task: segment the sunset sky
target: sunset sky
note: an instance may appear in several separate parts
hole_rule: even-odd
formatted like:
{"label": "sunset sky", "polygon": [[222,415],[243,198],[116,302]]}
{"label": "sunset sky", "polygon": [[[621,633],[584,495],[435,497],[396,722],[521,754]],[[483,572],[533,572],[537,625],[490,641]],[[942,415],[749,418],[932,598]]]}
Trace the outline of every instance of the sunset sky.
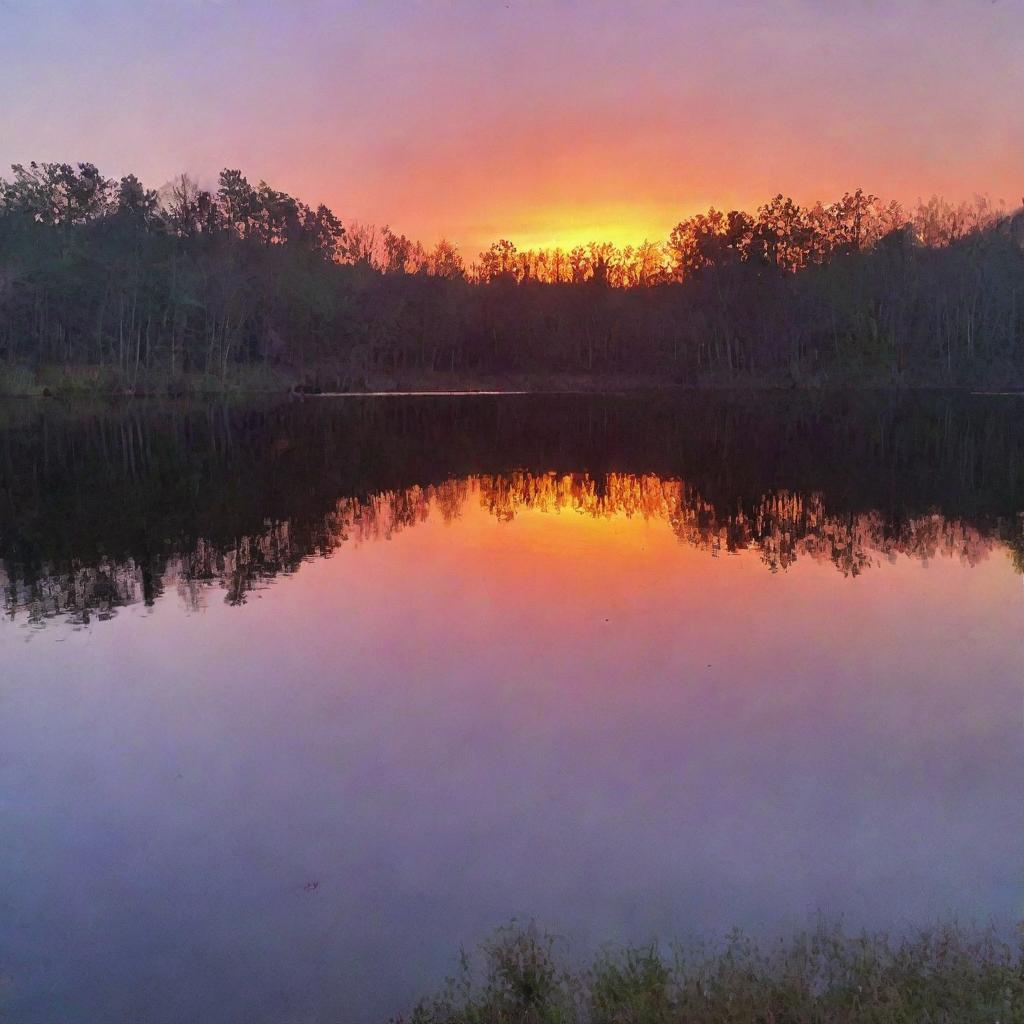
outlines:
{"label": "sunset sky", "polygon": [[111,176],[133,171],[154,188],[184,169],[211,186],[220,167],[229,165],[311,202],[327,202],[345,219],[384,224],[429,243],[445,235],[470,254],[501,236],[523,247],[606,239],[622,243],[663,237],[681,217],[707,206],[753,206],[780,190],[802,201],[833,197],[858,186],[908,203],[936,192],[954,200],[982,193],[1016,207],[1024,194],[1024,7],[1020,0],[786,0],[751,2],[527,2],[523,0],[335,3],[310,0],[0,0],[0,166],[35,160],[90,160]]}

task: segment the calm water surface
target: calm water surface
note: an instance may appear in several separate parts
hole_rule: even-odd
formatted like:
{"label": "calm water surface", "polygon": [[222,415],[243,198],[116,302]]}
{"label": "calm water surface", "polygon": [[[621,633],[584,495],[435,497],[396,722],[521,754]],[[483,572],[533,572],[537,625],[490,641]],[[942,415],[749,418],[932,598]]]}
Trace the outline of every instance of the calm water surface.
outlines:
{"label": "calm water surface", "polygon": [[609,942],[715,934],[737,925],[766,936],[828,916],[854,927],[901,929],[952,916],[1009,930],[1024,914],[1024,637],[1024,408],[1015,400],[831,395],[813,401],[791,397],[338,399],[254,406],[142,404],[81,409],[25,402],[0,407],[0,833],[0,1005],[16,1022],[359,1021],[400,1012],[445,977],[460,944],[472,944],[512,917],[533,918],[584,950]]}

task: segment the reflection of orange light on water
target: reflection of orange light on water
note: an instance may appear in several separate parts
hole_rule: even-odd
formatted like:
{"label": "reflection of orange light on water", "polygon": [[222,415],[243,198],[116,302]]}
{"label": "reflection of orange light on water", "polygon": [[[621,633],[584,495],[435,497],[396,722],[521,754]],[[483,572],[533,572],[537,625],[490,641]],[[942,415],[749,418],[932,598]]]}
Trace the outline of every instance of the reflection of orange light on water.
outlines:
{"label": "reflection of orange light on water", "polygon": [[[649,693],[664,687],[704,686],[712,679],[757,693],[765,676],[792,675],[791,687],[806,693],[821,693],[838,670],[880,679],[893,670],[889,661],[907,647],[908,630],[925,649],[913,656],[924,663],[947,651],[955,607],[967,609],[963,630],[976,659],[991,634],[993,663],[1008,657],[1004,639],[1021,615],[1020,587],[1005,552],[969,567],[962,559],[942,557],[927,562],[901,554],[854,579],[841,577],[829,559],[802,558],[783,572],[768,572],[760,549],[716,553],[681,541],[665,518],[615,511],[595,516],[582,509],[541,503],[501,519],[489,508],[487,490],[474,480],[457,519],[431,515],[384,543],[353,544],[329,561],[305,565],[286,599],[273,597],[276,616],[302,630],[305,617],[321,618],[328,607],[346,643],[371,644],[380,635],[396,648],[386,656],[405,665],[410,674],[434,679],[440,667],[424,657],[475,661],[482,686],[501,676],[504,696],[514,693],[545,705],[574,700],[625,699],[633,685]],[[331,640],[322,653],[325,673],[344,651]],[[509,713],[531,718],[537,707],[528,704]],[[929,685],[927,672],[914,670],[921,687]],[[443,633],[445,654],[440,655],[437,637]],[[602,664],[597,675],[581,666]]]}
{"label": "reflection of orange light on water", "polygon": [[[413,532],[435,535],[438,525],[457,533],[457,546],[469,550],[485,549],[494,565],[516,559],[534,563],[540,573],[555,564],[600,586],[609,574],[658,571],[667,565],[707,566],[717,559],[737,560],[762,575],[788,570],[800,561],[828,571],[854,577],[901,558],[920,564],[932,558],[956,559],[972,566],[984,561],[997,542],[967,525],[932,514],[909,520],[893,533],[877,512],[838,517],[830,514],[819,496],[786,492],[768,493],[747,512],[739,510],[725,516],[679,479],[611,473],[600,479],[584,474],[514,472],[506,475],[451,479],[440,484],[379,493],[364,499],[343,499],[325,520],[322,553],[393,541]],[[281,524],[264,537],[248,539],[238,551],[225,553],[225,568],[242,567],[257,548],[273,556],[275,546],[288,547],[287,524]],[[214,576],[201,557],[197,565],[176,570]],[[431,548],[414,544],[410,547],[420,557]],[[439,540],[438,557],[450,557]]]}
{"label": "reflection of orange light on water", "polygon": [[[358,542],[349,551],[377,549],[377,544],[359,545],[358,539],[382,538],[417,557],[444,562],[450,572],[464,559],[484,559],[484,580],[500,570],[511,576],[524,572],[530,584],[572,579],[588,586],[601,586],[611,579],[643,585],[681,572],[734,586],[738,572],[773,588],[773,580],[836,577],[836,565],[855,564],[859,574],[916,575],[935,565],[978,567],[986,562],[995,542],[958,523],[930,515],[909,524],[901,546],[880,547],[890,540],[879,517],[868,514],[843,522],[832,521],[818,501],[785,492],[767,497],[754,519],[739,514],[731,524],[716,519],[713,508],[688,492],[681,481],[612,473],[600,481],[580,475],[514,473],[504,477],[471,478],[416,492],[402,503],[407,523],[417,523],[415,531],[398,529],[386,501],[380,508],[382,519],[351,538]],[[1007,553],[992,561],[1000,579],[1010,566]],[[742,542],[729,551],[729,530]],[[815,532],[797,537],[797,524]],[[782,571],[768,571],[777,562]]]}
{"label": "reflection of orange light on water", "polygon": [[[933,558],[976,566],[997,549],[1008,555],[1013,534],[985,532],[961,521],[929,512],[894,524],[877,512],[831,512],[821,494],[774,491],[722,511],[681,479],[619,473],[596,477],[585,474],[516,472],[502,475],[458,478],[337,501],[329,511],[308,520],[279,521],[224,548],[201,541],[168,560],[162,583],[194,608],[205,604],[204,592],[211,583],[223,586],[229,603],[244,603],[247,594],[307,561],[438,525],[453,525],[462,544],[493,545],[495,560],[508,557],[492,527],[516,523],[515,536],[522,556],[543,563],[572,561],[571,571],[578,576],[596,572],[595,583],[603,583],[601,572],[626,560],[630,572],[648,551],[660,551],[671,564],[729,557],[768,573],[785,572],[800,562],[853,578],[902,559],[924,565]],[[92,566],[5,590],[6,600],[36,619],[59,612],[85,614],[139,601],[145,584],[140,566],[131,561],[118,565]]]}

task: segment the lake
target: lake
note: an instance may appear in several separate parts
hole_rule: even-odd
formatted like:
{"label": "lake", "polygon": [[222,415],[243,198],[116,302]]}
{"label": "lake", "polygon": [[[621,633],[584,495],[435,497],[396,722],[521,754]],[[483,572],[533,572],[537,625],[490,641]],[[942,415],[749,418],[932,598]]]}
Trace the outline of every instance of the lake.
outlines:
{"label": "lake", "polygon": [[719,394],[668,396],[466,396],[78,406],[30,400],[0,404],[0,972],[0,1006],[14,1022],[341,1022],[386,1019],[437,987],[467,947],[513,918],[535,921],[582,951],[617,942],[719,935],[735,926],[769,937],[827,918],[853,928],[901,930],[952,918],[1009,931],[1024,914],[1024,399],[928,394]]}

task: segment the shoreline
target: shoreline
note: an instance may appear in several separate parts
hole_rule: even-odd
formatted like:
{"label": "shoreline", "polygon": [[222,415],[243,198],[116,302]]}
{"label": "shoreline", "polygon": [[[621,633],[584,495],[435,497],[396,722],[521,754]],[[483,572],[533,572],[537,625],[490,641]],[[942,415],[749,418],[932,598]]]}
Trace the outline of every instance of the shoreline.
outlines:
{"label": "shoreline", "polygon": [[303,384],[279,379],[274,386],[242,380],[211,385],[208,378],[184,379],[156,386],[133,388],[103,386],[102,382],[72,373],[56,380],[34,383],[29,387],[5,392],[0,388],[0,400],[51,399],[62,401],[185,400],[281,398],[309,399],[328,398],[561,396],[606,395],[678,395],[700,393],[788,394],[871,393],[901,394],[920,393],[943,393],[979,397],[1024,398],[1024,386],[968,384],[917,381],[851,380],[812,379],[806,381],[750,378],[710,379],[691,382],[668,381],[645,375],[580,376],[571,374],[543,377],[528,375],[449,377],[430,375],[424,377],[372,379],[361,381],[361,387],[341,388]]}
{"label": "shoreline", "polygon": [[918,394],[946,394],[977,398],[1024,398],[1024,390],[991,389],[937,385],[892,385],[870,384],[786,385],[715,384],[690,386],[634,386],[531,388],[425,388],[336,391],[310,391],[253,389],[202,390],[171,393],[116,391],[68,391],[0,394],[0,402],[40,401],[66,403],[94,402],[211,400],[288,399],[304,400],[364,398],[448,398],[548,396],[552,397],[679,396],[693,394],[762,394],[821,395],[845,393],[867,393],[901,395]]}

